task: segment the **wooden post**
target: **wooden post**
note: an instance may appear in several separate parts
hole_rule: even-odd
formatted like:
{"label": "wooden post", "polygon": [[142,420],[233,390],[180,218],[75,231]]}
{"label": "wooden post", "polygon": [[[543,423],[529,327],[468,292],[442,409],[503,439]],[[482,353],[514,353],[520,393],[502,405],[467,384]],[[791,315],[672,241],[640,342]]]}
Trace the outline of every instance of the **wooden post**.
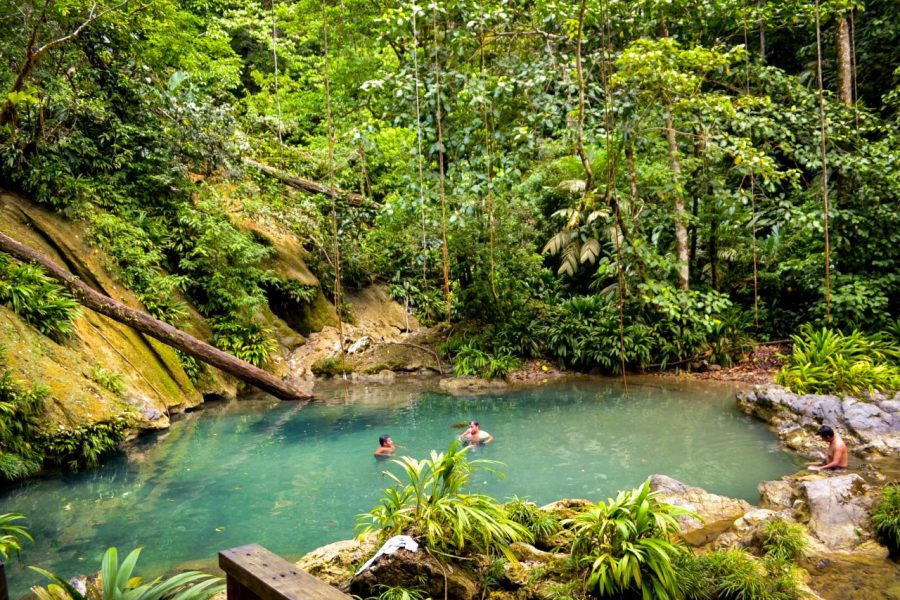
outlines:
{"label": "wooden post", "polygon": [[257,544],[251,544],[219,552],[219,566],[226,574],[227,600],[352,600],[352,597],[310,575],[276,554]]}
{"label": "wooden post", "polygon": [[7,579],[5,571],[5,563],[0,559],[0,600],[9,600],[9,595],[8,588]]}

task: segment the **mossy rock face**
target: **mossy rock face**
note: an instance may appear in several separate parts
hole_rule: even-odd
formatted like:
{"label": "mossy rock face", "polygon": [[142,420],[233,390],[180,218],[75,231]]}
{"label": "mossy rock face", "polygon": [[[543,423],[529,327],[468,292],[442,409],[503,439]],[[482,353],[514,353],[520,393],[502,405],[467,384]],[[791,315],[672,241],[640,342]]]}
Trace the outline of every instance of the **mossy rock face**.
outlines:
{"label": "mossy rock face", "polygon": [[[71,427],[105,421],[125,413],[134,417],[138,425],[149,428],[168,427],[168,412],[196,406],[202,401],[202,396],[189,380],[172,349],[100,314],[84,309],[73,323],[74,335],[61,345],[44,336],[6,307],[0,307],[0,343],[6,347],[6,363],[21,381],[48,385],[52,399],[47,407],[47,425]],[[17,196],[0,191],[0,229],[19,241],[35,249],[75,274],[93,288],[134,308],[143,309],[135,296],[115,281],[104,265],[110,262],[106,255],[86,243],[79,226]],[[98,367],[119,377],[124,388],[121,395],[107,389],[95,380]]]}

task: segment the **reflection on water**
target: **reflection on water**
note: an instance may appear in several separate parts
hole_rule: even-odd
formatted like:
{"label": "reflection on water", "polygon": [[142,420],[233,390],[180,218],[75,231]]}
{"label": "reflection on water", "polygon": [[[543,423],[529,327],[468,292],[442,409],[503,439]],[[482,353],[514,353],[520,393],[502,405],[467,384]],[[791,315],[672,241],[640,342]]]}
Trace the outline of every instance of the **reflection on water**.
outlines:
{"label": "reflection on water", "polygon": [[[265,399],[209,405],[204,411],[187,415],[168,430],[144,439],[97,470],[26,483],[0,496],[0,512],[26,512],[36,544],[27,544],[21,563],[37,564],[66,576],[95,569],[106,546],[115,545],[122,551],[145,546],[137,571],[153,576],[180,564],[212,568],[218,550],[256,541],[288,558],[352,534],[356,515],[373,507],[387,483],[381,472],[392,465],[372,458],[379,434],[390,433],[404,454],[422,458],[432,449],[444,449],[459,431],[453,425],[476,417],[497,441],[474,450],[478,457],[502,461],[503,480],[482,472],[473,487],[502,499],[515,494],[543,503],[569,496],[600,500],[623,488],[636,486],[652,473],[662,473],[721,494],[757,500],[756,483],[793,471],[798,462],[780,449],[773,434],[735,409],[732,389],[720,386],[683,386],[655,381],[631,384],[627,396],[617,381],[584,378],[536,388],[495,392],[489,395],[452,397],[421,383],[364,384],[332,384],[316,387],[318,402],[304,406]],[[7,569],[14,594],[40,579],[16,564]]]}

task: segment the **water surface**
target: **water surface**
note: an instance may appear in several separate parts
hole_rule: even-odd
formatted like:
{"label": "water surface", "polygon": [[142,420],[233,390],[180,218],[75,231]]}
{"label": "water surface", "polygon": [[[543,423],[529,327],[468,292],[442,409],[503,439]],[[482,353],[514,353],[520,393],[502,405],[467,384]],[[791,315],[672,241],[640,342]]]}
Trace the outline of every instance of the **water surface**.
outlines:
{"label": "water surface", "polygon": [[[422,459],[432,449],[445,449],[459,431],[451,425],[475,418],[496,440],[472,452],[476,457],[502,461],[503,480],[483,471],[473,487],[501,499],[517,494],[544,503],[565,497],[598,500],[642,483],[651,473],[663,473],[712,492],[757,501],[756,483],[792,472],[798,459],[780,450],[775,436],[764,426],[736,410],[732,387],[717,385],[682,384],[652,380],[631,383],[627,396],[617,381],[587,378],[478,396],[451,397],[420,381],[385,384],[332,384],[316,387],[317,402],[304,406],[267,399],[213,404],[174,423],[170,430],[143,439],[96,470],[28,482],[0,495],[0,512],[25,512],[35,543],[26,545],[21,564],[36,564],[65,576],[96,570],[105,547],[116,545],[122,553],[140,545],[145,548],[136,571],[150,577],[176,567],[212,567],[218,550],[254,542],[291,558],[327,543],[352,536],[356,515],[373,507],[387,483],[381,472],[393,464],[372,458],[379,434],[388,433],[405,448],[400,452]],[[14,595],[41,579],[13,563],[7,570]]]}

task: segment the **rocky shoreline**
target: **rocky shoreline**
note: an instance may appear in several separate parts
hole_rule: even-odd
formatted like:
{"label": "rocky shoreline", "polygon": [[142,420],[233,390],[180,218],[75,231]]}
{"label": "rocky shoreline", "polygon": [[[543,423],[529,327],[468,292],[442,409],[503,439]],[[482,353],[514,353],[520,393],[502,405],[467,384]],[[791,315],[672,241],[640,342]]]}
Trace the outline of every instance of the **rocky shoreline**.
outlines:
{"label": "rocky shoreline", "polygon": [[[701,518],[679,517],[685,542],[700,552],[735,549],[759,553],[766,526],[775,519],[801,525],[806,543],[800,565],[805,573],[800,584],[801,593],[812,599],[900,599],[900,564],[890,559],[888,549],[876,541],[869,522],[869,512],[880,496],[880,486],[869,482],[856,471],[879,475],[881,466],[896,461],[900,442],[900,394],[890,398],[876,394],[863,399],[832,396],[798,396],[779,386],[761,385],[737,393],[740,409],[771,424],[786,447],[814,459],[821,446],[813,434],[821,423],[840,429],[861,465],[844,472],[825,473],[804,471],[759,484],[760,500],[756,505],[737,499],[716,495],[663,475],[652,475],[651,486],[664,502],[690,510]],[[300,559],[295,565],[342,590],[365,595],[381,584],[400,585],[425,573],[432,597],[444,597],[446,581],[448,599],[471,600],[482,597],[483,591],[469,565],[458,561],[440,565],[429,553],[402,551],[377,559],[372,568],[355,575],[360,565],[374,554],[379,544],[373,536],[364,539],[340,541],[314,550]],[[519,564],[507,563],[499,576],[500,590],[489,593],[492,600],[524,600],[542,598],[552,586],[565,582],[567,554],[546,552],[528,544],[516,543],[510,547]],[[542,508],[563,518],[592,503],[586,500],[562,500]]]}

